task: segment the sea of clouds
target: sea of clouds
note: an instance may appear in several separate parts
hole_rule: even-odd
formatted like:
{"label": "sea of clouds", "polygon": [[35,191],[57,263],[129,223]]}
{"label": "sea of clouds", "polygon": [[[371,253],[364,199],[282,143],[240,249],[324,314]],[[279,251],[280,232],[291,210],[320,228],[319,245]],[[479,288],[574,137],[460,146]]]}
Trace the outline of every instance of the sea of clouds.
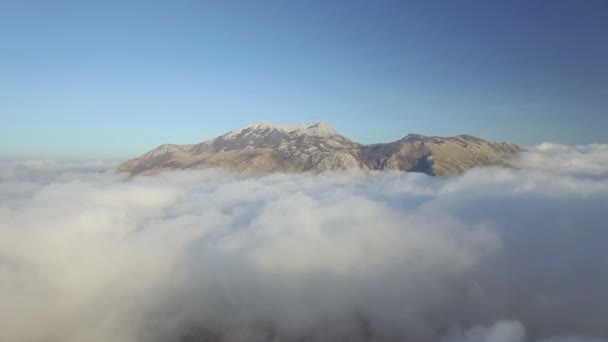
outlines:
{"label": "sea of clouds", "polygon": [[103,162],[0,161],[0,341],[20,342],[41,341],[49,342],[280,341],[303,340],[332,341],[549,342],[596,342],[608,340],[608,145],[567,146],[544,143],[514,157],[518,169],[478,168],[461,175],[439,177],[397,172],[347,172],[253,176],[230,174],[222,171],[176,172],[132,179],[104,171],[115,164]]}

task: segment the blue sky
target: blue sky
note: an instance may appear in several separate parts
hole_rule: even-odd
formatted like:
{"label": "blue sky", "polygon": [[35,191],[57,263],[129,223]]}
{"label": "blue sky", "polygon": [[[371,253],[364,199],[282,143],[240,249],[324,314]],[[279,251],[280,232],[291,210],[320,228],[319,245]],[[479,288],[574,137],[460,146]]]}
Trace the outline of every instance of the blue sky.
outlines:
{"label": "blue sky", "polygon": [[248,1],[56,1],[0,0],[0,157],[47,158],[132,158],[163,143],[196,143],[263,119],[288,125],[322,119],[353,140],[365,143],[394,141],[411,132],[432,135],[472,134],[485,138],[531,144],[548,141],[572,144],[608,141],[608,2],[602,0],[544,1]]}

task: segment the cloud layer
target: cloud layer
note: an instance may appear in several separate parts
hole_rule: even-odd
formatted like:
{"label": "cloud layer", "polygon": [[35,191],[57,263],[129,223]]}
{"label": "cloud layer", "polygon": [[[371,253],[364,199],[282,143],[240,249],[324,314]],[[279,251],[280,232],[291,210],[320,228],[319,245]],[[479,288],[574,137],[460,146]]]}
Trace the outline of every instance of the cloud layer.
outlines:
{"label": "cloud layer", "polygon": [[607,145],[567,146],[544,144],[516,158],[521,170],[482,168],[457,176],[435,178],[420,174],[392,173],[340,173],[252,176],[233,175],[218,171],[176,172],[128,180],[119,175],[97,172],[108,166],[102,163],[64,163],[40,161],[0,162],[0,341],[112,341],[297,340],[401,340],[453,342],[602,341],[608,339],[608,251]]}

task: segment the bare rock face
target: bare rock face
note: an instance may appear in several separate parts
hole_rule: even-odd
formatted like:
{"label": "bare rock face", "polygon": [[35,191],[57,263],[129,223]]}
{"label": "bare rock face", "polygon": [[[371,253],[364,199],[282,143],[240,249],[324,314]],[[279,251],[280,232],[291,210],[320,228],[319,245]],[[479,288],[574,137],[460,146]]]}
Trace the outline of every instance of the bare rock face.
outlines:
{"label": "bare rock face", "polygon": [[429,137],[411,134],[400,140],[383,144],[363,145],[352,141],[336,132],[334,128],[320,120],[312,124],[287,126],[263,122],[227,133],[214,139],[197,144],[187,145],[162,145],[138,158],[130,160],[116,167],[115,171],[128,173],[132,175],[152,174],[167,170],[187,169],[224,168],[232,171],[261,173],[272,172],[296,172],[352,169],[377,170],[400,170],[414,172],[422,172],[432,175],[445,175],[463,172],[477,166],[497,166],[510,167],[507,158],[513,153],[524,151],[520,146],[510,143],[493,142],[466,135],[451,137]]}

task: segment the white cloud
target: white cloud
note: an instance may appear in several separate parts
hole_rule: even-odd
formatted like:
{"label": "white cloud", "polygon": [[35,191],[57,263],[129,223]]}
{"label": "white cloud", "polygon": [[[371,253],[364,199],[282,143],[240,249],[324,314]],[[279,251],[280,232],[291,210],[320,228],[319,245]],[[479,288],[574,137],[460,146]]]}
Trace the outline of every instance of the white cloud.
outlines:
{"label": "white cloud", "polygon": [[554,173],[595,175],[604,177],[608,176],[608,144],[600,144],[578,145],[574,146],[549,143],[545,143],[529,148],[527,152],[517,154],[512,160],[518,165],[524,168],[530,168],[542,170]]}
{"label": "white cloud", "polygon": [[[0,341],[177,341],[188,336],[221,336],[238,340],[311,337],[320,340],[364,340],[370,337],[392,340],[503,341],[569,341],[608,337],[604,318],[608,316],[608,256],[605,246],[608,241],[608,185],[604,178],[607,151],[602,145],[553,148],[539,147],[520,159],[533,170],[478,169],[459,176],[435,178],[419,174],[391,173],[333,173],[248,177],[217,172],[176,172],[130,180],[99,171],[108,165],[29,161],[0,163]],[[569,160],[573,153],[585,154],[585,162]],[[554,162],[554,169],[530,159]]]}

